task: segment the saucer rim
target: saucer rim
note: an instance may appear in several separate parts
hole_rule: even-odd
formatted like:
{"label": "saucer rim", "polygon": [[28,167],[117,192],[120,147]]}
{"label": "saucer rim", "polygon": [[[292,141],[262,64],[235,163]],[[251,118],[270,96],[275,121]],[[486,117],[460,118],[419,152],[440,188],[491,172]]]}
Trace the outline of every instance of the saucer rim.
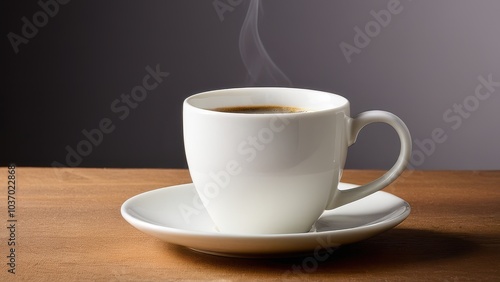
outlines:
{"label": "saucer rim", "polygon": [[[149,229],[153,228],[159,231],[167,232],[171,234],[190,236],[201,236],[206,238],[229,239],[240,239],[244,240],[249,239],[275,239],[284,237],[288,238],[297,237],[295,238],[325,236],[333,234],[349,233],[354,230],[360,232],[382,226],[392,226],[388,229],[395,227],[406,219],[411,212],[411,207],[409,203],[403,199],[385,191],[378,191],[373,194],[384,194],[388,196],[394,197],[401,201],[402,211],[398,212],[397,215],[392,216],[388,219],[365,225],[333,230],[319,231],[296,233],[257,234],[227,233],[220,233],[183,229],[156,224],[142,220],[128,213],[127,207],[137,199],[153,193],[158,193],[163,190],[170,189],[185,189],[189,187],[194,187],[193,183],[180,184],[168,186],[146,191],[131,197],[124,202],[121,206],[121,215],[131,225],[143,232],[144,230],[139,229],[136,225]],[[351,187],[360,186],[355,184],[340,182]],[[157,237],[157,236],[150,234],[151,235]]]}

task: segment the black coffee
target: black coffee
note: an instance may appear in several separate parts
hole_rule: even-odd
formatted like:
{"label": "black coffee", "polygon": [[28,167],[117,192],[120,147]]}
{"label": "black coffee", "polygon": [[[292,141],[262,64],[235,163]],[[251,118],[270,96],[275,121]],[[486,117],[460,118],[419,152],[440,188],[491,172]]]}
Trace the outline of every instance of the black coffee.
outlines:
{"label": "black coffee", "polygon": [[264,105],[259,106],[242,106],[222,107],[213,109],[214,111],[234,113],[256,114],[279,113],[295,113],[306,112],[306,110],[301,108],[289,106],[284,106]]}

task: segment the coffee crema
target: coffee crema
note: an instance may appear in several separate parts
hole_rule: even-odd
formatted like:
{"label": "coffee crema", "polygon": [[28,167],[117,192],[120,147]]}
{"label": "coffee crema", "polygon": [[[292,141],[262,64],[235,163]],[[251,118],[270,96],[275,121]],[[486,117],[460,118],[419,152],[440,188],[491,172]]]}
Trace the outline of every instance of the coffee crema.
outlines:
{"label": "coffee crema", "polygon": [[214,111],[232,113],[256,114],[266,114],[273,113],[271,114],[288,113],[296,113],[307,112],[307,110],[302,108],[290,106],[265,105],[259,105],[257,106],[241,106],[221,107],[213,109]]}

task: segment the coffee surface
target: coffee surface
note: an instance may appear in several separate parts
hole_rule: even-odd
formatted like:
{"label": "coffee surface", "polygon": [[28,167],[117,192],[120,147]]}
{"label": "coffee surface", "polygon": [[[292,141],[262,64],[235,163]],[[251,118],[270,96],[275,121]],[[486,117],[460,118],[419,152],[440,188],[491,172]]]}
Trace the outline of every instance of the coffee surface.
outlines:
{"label": "coffee surface", "polygon": [[242,106],[222,107],[213,109],[214,111],[234,113],[259,114],[274,113],[295,113],[306,112],[307,110],[297,107],[287,106],[265,105],[261,105],[257,106]]}

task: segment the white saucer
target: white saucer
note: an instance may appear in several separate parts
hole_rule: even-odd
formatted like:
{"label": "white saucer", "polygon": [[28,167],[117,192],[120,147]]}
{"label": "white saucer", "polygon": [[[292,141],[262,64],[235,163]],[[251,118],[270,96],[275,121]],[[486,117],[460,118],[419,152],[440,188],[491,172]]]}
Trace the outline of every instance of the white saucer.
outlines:
{"label": "white saucer", "polygon": [[[330,251],[338,246],[363,240],[390,229],[402,222],[410,214],[410,205],[405,201],[391,194],[380,191],[362,199],[323,213],[313,227],[313,231],[306,233],[276,234],[226,234],[217,232],[212,221],[200,202],[193,184],[185,184],[150,191],[135,196],[124,202],[121,208],[121,213],[125,220],[141,231],[167,242],[187,247],[202,252],[225,256],[250,257],[283,256],[316,252],[321,248]],[[347,189],[356,185],[340,183],[340,189]]]}

